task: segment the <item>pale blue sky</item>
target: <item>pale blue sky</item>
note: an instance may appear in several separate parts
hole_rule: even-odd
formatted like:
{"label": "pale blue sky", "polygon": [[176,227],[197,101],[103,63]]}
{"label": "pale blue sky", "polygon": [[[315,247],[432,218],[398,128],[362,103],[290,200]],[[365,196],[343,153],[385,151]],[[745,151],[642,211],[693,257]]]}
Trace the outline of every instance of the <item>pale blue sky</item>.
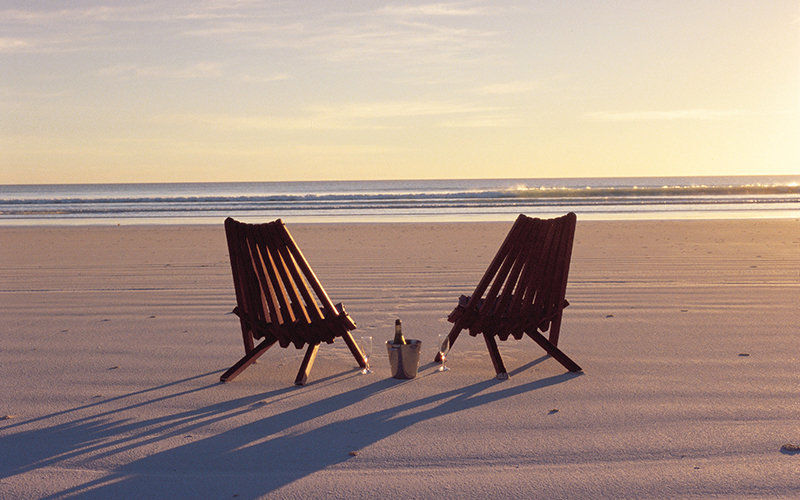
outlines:
{"label": "pale blue sky", "polygon": [[797,174],[800,170],[800,7],[798,1],[706,0],[589,2],[539,1],[390,2],[368,1],[192,1],[122,2],[4,0],[0,14],[0,183],[243,181],[356,179]]}

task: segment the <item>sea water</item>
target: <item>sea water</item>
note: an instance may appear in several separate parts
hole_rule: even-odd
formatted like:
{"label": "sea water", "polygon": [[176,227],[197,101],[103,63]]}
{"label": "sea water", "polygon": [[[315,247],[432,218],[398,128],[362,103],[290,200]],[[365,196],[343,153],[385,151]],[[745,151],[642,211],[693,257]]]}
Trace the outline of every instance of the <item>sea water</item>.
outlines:
{"label": "sea water", "polygon": [[582,220],[712,218],[800,218],[800,180],[797,176],[720,177],[520,179],[338,181],[215,183],[0,185],[0,225],[159,223],[219,223],[227,216],[250,222],[282,219],[287,222],[399,222],[432,221],[513,221],[518,213],[539,217],[549,217],[572,211]]}

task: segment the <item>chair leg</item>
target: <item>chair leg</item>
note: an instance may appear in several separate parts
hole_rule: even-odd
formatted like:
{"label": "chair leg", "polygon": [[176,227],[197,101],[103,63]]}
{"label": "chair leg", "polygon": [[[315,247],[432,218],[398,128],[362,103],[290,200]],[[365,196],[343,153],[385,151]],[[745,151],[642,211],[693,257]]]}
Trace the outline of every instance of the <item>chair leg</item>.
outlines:
{"label": "chair leg", "polygon": [[549,340],[554,346],[558,345],[562,315],[563,309],[555,316],[551,322],[549,336]]}
{"label": "chair leg", "polygon": [[529,336],[546,351],[549,355],[555,359],[571,372],[578,372],[582,371],[582,368],[546,338],[537,331],[533,330],[524,332]]}
{"label": "chair leg", "polygon": [[496,377],[501,380],[505,380],[508,379],[508,374],[501,357],[494,335],[491,335],[484,332],[483,335],[485,342],[489,351],[490,356],[497,374]]}
{"label": "chair leg", "polygon": [[276,340],[269,341],[265,339],[251,350],[220,377],[220,382],[226,382],[230,381],[254,362],[265,352],[277,342]]}
{"label": "chair leg", "polygon": [[366,361],[364,358],[363,354],[356,343],[352,335],[349,331],[345,331],[342,336],[346,344],[356,360],[360,368],[366,368]]}
{"label": "chair leg", "polygon": [[295,385],[305,385],[308,379],[308,377],[319,348],[319,344],[308,345],[310,346],[307,350],[295,381]]}

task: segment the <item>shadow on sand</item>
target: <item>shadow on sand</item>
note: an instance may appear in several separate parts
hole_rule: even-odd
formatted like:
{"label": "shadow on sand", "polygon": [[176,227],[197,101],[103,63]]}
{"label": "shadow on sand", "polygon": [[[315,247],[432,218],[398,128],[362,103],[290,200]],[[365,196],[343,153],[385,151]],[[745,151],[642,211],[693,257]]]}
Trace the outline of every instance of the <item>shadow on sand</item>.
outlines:
{"label": "shadow on sand", "polygon": [[[579,374],[565,373],[500,390],[496,386],[505,383],[494,379],[424,397],[408,400],[351,418],[314,424],[309,422],[363,402],[366,398],[409,382],[386,378],[288,410],[203,438],[192,436],[192,432],[253,411],[268,412],[275,401],[296,397],[298,388],[289,387],[147,420],[114,420],[120,415],[144,406],[220,386],[215,384],[149,399],[146,394],[185,383],[198,377],[114,398],[117,403],[135,394],[141,401],[82,418],[70,418],[70,412],[95,409],[109,400],[27,421],[0,427],[0,479],[42,468],[63,466],[62,462],[72,460],[103,463],[104,458],[123,453],[146,454],[93,480],[44,498],[170,498],[177,494],[184,498],[256,498],[269,494],[294,481],[353,458],[350,454],[424,421],[520,395],[575,378]],[[49,419],[61,422],[46,428],[14,433],[14,428]],[[348,371],[317,381],[313,384],[335,384],[355,375]],[[519,373],[544,360],[545,356],[514,371]],[[154,452],[141,450],[146,446],[154,448]]]}

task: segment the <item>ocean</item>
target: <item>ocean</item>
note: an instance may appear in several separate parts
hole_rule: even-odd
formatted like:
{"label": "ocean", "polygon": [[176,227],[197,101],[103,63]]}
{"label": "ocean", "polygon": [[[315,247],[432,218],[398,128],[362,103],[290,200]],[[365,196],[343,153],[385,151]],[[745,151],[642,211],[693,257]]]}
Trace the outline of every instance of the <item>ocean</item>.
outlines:
{"label": "ocean", "polygon": [[0,185],[0,225],[127,224],[216,224],[231,216],[247,222],[267,221],[281,218],[287,222],[511,221],[520,213],[538,217],[550,217],[572,211],[582,220],[661,219],[800,218],[800,175],[792,176],[629,178],[510,179],[370,181],[315,181],[293,182],[90,184],[38,185]]}

